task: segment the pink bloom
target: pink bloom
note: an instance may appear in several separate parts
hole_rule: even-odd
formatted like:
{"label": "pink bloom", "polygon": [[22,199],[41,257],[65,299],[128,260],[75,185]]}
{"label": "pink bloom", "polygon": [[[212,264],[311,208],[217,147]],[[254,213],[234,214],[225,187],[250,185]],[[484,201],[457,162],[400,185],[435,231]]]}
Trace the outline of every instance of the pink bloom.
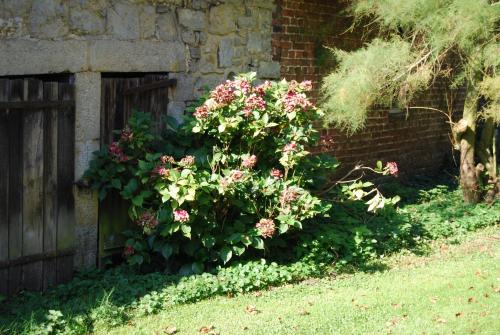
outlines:
{"label": "pink bloom", "polygon": [[162,166],[157,166],[153,169],[152,173],[161,177],[168,177],[170,173],[170,171],[164,167]]}
{"label": "pink bloom", "polygon": [[298,196],[298,192],[293,188],[286,188],[283,192],[280,199],[283,204],[285,204],[293,202],[293,201],[297,200]]}
{"label": "pink bloom", "polygon": [[276,178],[274,179],[279,179],[283,177],[283,175],[282,173],[279,169],[273,168],[270,173],[272,177]]}
{"label": "pink bloom", "polygon": [[234,92],[230,86],[225,84],[219,84],[211,93],[211,98],[213,98],[217,104],[226,105],[230,103],[231,103],[234,97]]}
{"label": "pink bloom", "polygon": [[109,150],[111,157],[120,162],[124,162],[128,160],[129,159],[124,153],[122,148],[120,147],[118,142],[112,142],[109,147]]}
{"label": "pink bloom", "polygon": [[266,103],[264,99],[261,97],[255,94],[251,94],[245,101],[244,113],[247,117],[251,115],[252,111],[257,110],[264,111],[266,107]]}
{"label": "pink bloom", "polygon": [[194,113],[193,114],[195,118],[200,119],[204,119],[208,117],[209,115],[209,110],[207,106],[206,105],[202,105],[202,106],[197,107]]}
{"label": "pink bloom", "polygon": [[283,152],[287,153],[288,152],[296,151],[297,150],[297,146],[295,142],[291,142],[291,143],[285,145],[283,149]]}
{"label": "pink bloom", "polygon": [[271,82],[266,80],[264,83],[256,87],[255,90],[256,93],[261,96],[265,96],[266,92],[267,91],[272,87],[272,83]]}
{"label": "pink bloom", "polygon": [[140,227],[147,229],[153,229],[157,227],[158,225],[158,221],[156,217],[153,213],[149,212],[145,212],[138,218],[137,223]]}
{"label": "pink bloom", "polygon": [[252,88],[250,82],[246,79],[237,79],[233,81],[227,81],[227,83],[236,89],[237,89],[241,90],[244,94],[248,94]]}
{"label": "pink bloom", "polygon": [[256,227],[259,231],[262,237],[264,238],[268,238],[272,237],[275,233],[275,225],[273,220],[271,219],[261,219],[256,225]]}
{"label": "pink bloom", "polygon": [[228,187],[232,181],[228,178],[223,177],[222,179],[221,177],[220,184],[222,188],[224,188]]}
{"label": "pink bloom", "polygon": [[289,91],[294,91],[299,85],[297,81],[295,80],[291,80],[289,83]]}
{"label": "pink bloom", "polygon": [[191,166],[195,164],[195,157],[189,155],[181,159],[180,164],[180,165],[187,166]]}
{"label": "pink bloom", "polygon": [[285,112],[289,113],[295,111],[300,108],[301,110],[306,111],[310,109],[313,106],[311,102],[309,101],[304,93],[298,93],[294,91],[291,90],[281,99],[284,106]]}
{"label": "pink bloom", "polygon": [[173,214],[174,214],[174,221],[184,223],[189,221],[189,215],[187,211],[183,210],[175,210]]}
{"label": "pink bloom", "polygon": [[164,155],[160,157],[160,160],[162,164],[164,164],[171,163],[169,164],[175,163],[175,161],[173,157],[172,156]]}
{"label": "pink bloom", "polygon": [[132,140],[133,138],[133,132],[131,130],[127,129],[123,129],[121,133],[121,141],[126,142],[128,142]]}
{"label": "pink bloom", "polygon": [[127,246],[129,245],[125,246],[123,253],[124,256],[127,257],[133,255],[135,253],[135,249],[131,246]]}
{"label": "pink bloom", "polygon": [[235,181],[239,181],[243,178],[244,174],[243,171],[237,170],[232,170],[230,176],[231,179]]}
{"label": "pink bloom", "polygon": [[399,171],[398,168],[398,166],[396,162],[387,162],[386,167],[388,169],[390,174],[394,176],[397,176]]}
{"label": "pink bloom", "polygon": [[244,167],[250,169],[254,167],[256,165],[257,161],[257,156],[255,155],[251,155],[243,160],[242,165]]}
{"label": "pink bloom", "polygon": [[312,89],[312,82],[309,80],[305,80],[307,81],[302,81],[299,85],[300,88],[305,91],[311,91]]}

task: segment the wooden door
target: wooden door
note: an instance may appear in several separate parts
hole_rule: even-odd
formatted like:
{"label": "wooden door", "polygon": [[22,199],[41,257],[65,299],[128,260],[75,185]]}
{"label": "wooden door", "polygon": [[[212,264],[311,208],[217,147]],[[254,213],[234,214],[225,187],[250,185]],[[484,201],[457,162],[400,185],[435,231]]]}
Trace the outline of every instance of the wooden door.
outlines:
{"label": "wooden door", "polygon": [[[119,136],[114,132],[124,128],[127,124],[129,118],[134,111],[146,112],[152,114],[156,131],[160,132],[163,128],[165,123],[163,119],[167,114],[169,88],[177,83],[174,79],[169,79],[167,74],[158,73],[142,74],[103,74],[102,78],[101,97],[101,147],[105,148]],[[99,206],[99,254],[100,266],[104,265],[108,258],[121,253],[124,243],[123,231],[132,228],[128,215],[128,208],[129,204],[120,198],[119,194],[110,192],[107,197]]]}
{"label": "wooden door", "polygon": [[0,78],[0,294],[11,295],[21,290],[42,290],[52,285],[69,280],[72,276],[74,247],[74,202],[72,193],[74,178],[74,113],[73,86],[69,76],[62,79],[53,80],[46,78]]}

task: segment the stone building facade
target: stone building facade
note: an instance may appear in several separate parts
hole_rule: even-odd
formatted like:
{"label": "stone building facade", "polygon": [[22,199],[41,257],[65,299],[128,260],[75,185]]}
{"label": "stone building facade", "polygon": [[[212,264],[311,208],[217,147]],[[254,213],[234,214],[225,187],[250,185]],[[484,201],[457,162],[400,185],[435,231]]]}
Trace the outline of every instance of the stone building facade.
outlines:
{"label": "stone building facade", "polygon": [[[340,1],[326,0],[45,0],[0,0],[0,76],[25,76],[45,74],[72,73],[75,80],[75,179],[79,179],[87,168],[93,151],[100,147],[101,73],[138,73],[161,72],[177,80],[176,86],[170,89],[168,113],[174,117],[182,115],[186,106],[198,97],[206,86],[211,87],[235,73],[255,71],[260,79],[312,79],[316,86],[329,67],[323,45],[350,48],[361,45],[360,33],[343,33],[351,23],[350,19],[340,15]],[[442,118],[423,111],[414,117],[391,119],[387,110],[375,112],[364,134],[349,138],[335,130],[325,130],[332,140],[321,149],[330,151],[344,161],[387,159],[400,161],[409,169],[413,163],[419,172],[435,171],[446,155],[447,128]],[[97,262],[98,199],[93,192],[74,187],[77,251],[75,262],[77,266],[93,266]],[[438,86],[427,98],[442,104],[440,91]],[[424,141],[414,142],[408,134],[416,131],[423,135]]]}

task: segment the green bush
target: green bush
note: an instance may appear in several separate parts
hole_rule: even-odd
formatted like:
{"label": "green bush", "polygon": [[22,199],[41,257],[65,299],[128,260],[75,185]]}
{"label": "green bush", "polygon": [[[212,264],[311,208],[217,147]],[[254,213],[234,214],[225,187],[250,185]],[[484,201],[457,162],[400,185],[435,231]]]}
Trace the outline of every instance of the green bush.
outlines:
{"label": "green bush", "polygon": [[[110,190],[115,190],[130,204],[129,215],[138,228],[126,233],[128,237],[124,253],[130,264],[139,265],[153,261],[170,261],[169,266],[183,274],[201,273],[216,265],[228,263],[231,259],[240,257],[250,248],[259,258],[266,247],[284,234],[300,231],[311,218],[324,216],[332,205],[314,193],[324,186],[329,174],[333,173],[338,165],[335,159],[326,155],[310,155],[306,148],[314,145],[319,137],[313,125],[322,115],[307,98],[306,93],[311,89],[310,82],[267,82],[255,86],[253,73],[219,85],[203,99],[198,107],[192,107],[189,115],[182,126],[169,121],[169,132],[164,136],[154,135],[149,114],[135,113],[130,119],[129,128],[122,131],[119,140],[97,154],[85,176],[98,191],[102,200]],[[343,185],[343,196],[361,200],[372,194],[368,200],[369,210],[381,208],[387,203],[377,190],[366,190],[374,185],[356,180],[352,183]],[[380,162],[375,172],[383,174],[397,173],[396,163],[389,163],[384,169]]]}

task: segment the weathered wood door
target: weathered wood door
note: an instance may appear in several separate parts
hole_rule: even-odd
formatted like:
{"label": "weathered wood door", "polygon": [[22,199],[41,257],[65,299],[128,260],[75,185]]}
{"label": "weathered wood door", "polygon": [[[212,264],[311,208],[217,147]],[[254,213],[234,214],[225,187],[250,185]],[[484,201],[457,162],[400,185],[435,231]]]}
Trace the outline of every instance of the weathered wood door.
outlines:
{"label": "weathered wood door", "polygon": [[72,190],[74,178],[74,113],[73,86],[69,77],[52,79],[34,78],[0,78],[0,294],[10,295],[22,290],[42,290],[52,285],[69,280],[72,275],[74,247],[74,203]]}
{"label": "weathered wood door", "polygon": [[[114,131],[123,129],[127,124],[129,118],[134,111],[151,113],[155,123],[156,131],[161,131],[164,124],[163,117],[167,115],[168,101],[168,89],[176,83],[175,79],[168,79],[167,74],[142,74],[103,74],[101,92],[101,147],[106,148],[110,143],[118,138]],[[102,266],[106,258],[120,253],[124,244],[123,231],[129,229],[131,224],[128,217],[128,203],[122,200],[118,194],[111,192],[104,201],[99,204],[99,253],[100,265]]]}

